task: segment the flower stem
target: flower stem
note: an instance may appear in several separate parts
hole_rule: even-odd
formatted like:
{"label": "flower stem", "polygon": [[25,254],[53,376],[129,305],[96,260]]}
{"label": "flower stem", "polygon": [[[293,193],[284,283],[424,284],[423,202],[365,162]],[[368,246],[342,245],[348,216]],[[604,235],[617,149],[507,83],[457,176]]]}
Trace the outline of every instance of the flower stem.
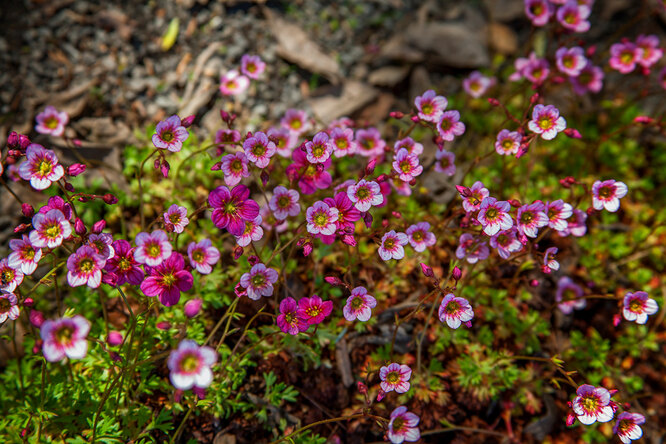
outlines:
{"label": "flower stem", "polygon": [[365,417],[374,419],[380,422],[387,422],[389,421],[385,418],[374,415],[364,413],[360,413],[351,415],[328,419],[315,422],[300,428],[289,434],[270,443],[272,444],[276,444],[284,441],[291,440],[291,438],[303,432],[304,431],[314,427],[320,425],[333,422],[338,422],[352,419],[363,418]]}

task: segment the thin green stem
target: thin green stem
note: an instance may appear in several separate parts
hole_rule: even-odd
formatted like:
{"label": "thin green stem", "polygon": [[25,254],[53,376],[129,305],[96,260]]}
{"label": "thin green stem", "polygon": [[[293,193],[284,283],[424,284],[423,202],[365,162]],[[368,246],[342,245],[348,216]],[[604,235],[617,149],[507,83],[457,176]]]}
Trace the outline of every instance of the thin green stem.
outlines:
{"label": "thin green stem", "polygon": [[388,423],[388,419],[378,416],[364,413],[360,413],[351,415],[328,419],[315,422],[308,425],[300,428],[293,432],[279,439],[272,442],[271,444],[276,444],[284,441],[291,440],[291,438],[307,430],[316,426],[333,422],[339,422],[352,419],[363,418],[371,418],[376,420],[382,423]]}

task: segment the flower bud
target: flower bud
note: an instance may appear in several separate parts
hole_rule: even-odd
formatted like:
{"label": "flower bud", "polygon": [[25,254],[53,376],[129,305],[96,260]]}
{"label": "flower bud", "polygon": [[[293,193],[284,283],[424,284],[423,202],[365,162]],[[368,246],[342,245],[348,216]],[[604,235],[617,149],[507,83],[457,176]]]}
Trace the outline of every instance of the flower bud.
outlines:
{"label": "flower bud", "polygon": [[107,336],[106,340],[107,344],[114,347],[120,345],[123,341],[123,337],[121,333],[117,331],[110,331]]}
{"label": "flower bud", "polygon": [[495,98],[488,98],[488,103],[492,106],[499,106],[500,104],[499,100],[498,100]]}
{"label": "flower bud", "polygon": [[399,219],[403,218],[402,217],[402,214],[400,212],[396,211],[392,211],[391,214],[395,217]]}
{"label": "flower bud", "polygon": [[204,388],[200,388],[200,387],[195,386],[193,387],[192,388],[192,392],[198,396],[199,400],[201,400],[205,399],[206,395],[206,391]]}
{"label": "flower bud", "polygon": [[269,173],[264,170],[261,171],[260,177],[263,187],[267,187],[266,186],[269,180]]}
{"label": "flower bud", "polygon": [[8,149],[24,151],[31,142],[27,136],[19,134],[14,131],[12,131],[9,135],[7,139],[7,143]]}
{"label": "flower bud", "polygon": [[536,279],[534,279],[530,281],[530,286],[533,287],[538,287],[539,285],[539,281]]}
{"label": "flower bud", "polygon": [[382,219],[382,222],[381,223],[383,228],[384,228],[388,227],[389,223],[390,222],[386,219]]}
{"label": "flower bud", "polygon": [[20,233],[28,229],[32,225],[26,224],[21,224],[14,228],[14,233]]}
{"label": "flower bud", "polygon": [[43,341],[42,339],[38,339],[35,343],[32,350],[33,354],[39,354],[41,350],[43,345]]}
{"label": "flower bud", "polygon": [[376,182],[380,184],[384,182],[390,177],[385,174],[380,174],[375,180]]}
{"label": "flower bud", "polygon": [[108,193],[103,196],[103,198],[104,202],[109,205],[112,205],[118,203],[118,201],[117,197],[112,194]]}
{"label": "flower bud", "polygon": [[96,234],[100,234],[105,229],[106,225],[106,221],[103,219],[94,223],[92,227],[92,232]]}
{"label": "flower bud", "polygon": [[219,171],[221,169],[222,163],[223,162],[217,162],[211,167],[211,171]]}
{"label": "flower bud", "polygon": [[357,242],[354,236],[352,235],[347,234],[342,236],[342,242],[350,246],[355,247],[356,247],[357,243]]}
{"label": "flower bud", "polygon": [[434,277],[434,273],[431,267],[430,267],[424,263],[420,263],[421,268],[423,273],[426,277],[432,278]]}
{"label": "flower bud", "polygon": [[74,192],[75,190],[74,186],[70,183],[69,182],[65,182],[64,188],[68,191],[70,192]]}
{"label": "flower bud", "polygon": [[567,416],[566,421],[566,425],[568,426],[572,426],[574,423],[576,419],[576,416],[572,413],[570,412]]}
{"label": "flower bud", "polygon": [[365,395],[367,393],[368,389],[368,388],[363,382],[359,381],[357,383],[357,388],[359,392],[360,393]]}
{"label": "flower bud", "polygon": [[377,162],[377,158],[371,158],[367,165],[366,166],[365,171],[365,175],[369,176],[372,175],[375,169]]}
{"label": "flower bud", "polygon": [[454,268],[452,272],[452,277],[455,281],[459,281],[462,277],[462,271],[458,266],[454,266]]}
{"label": "flower bud", "polygon": [[395,119],[401,119],[404,117],[404,113],[399,111],[393,111],[389,113],[389,116]]}
{"label": "flower bud", "polygon": [[594,207],[589,207],[586,211],[587,215],[590,216],[594,214],[596,210],[595,211]]}
{"label": "flower bud", "polygon": [[244,251],[243,247],[239,246],[238,246],[234,248],[233,253],[233,257],[236,262],[242,255],[243,255]]}
{"label": "flower bud", "polygon": [[248,263],[252,266],[253,266],[261,262],[260,258],[259,257],[255,255],[252,255],[248,257]]}
{"label": "flower bud", "polygon": [[239,283],[234,287],[234,291],[237,297],[241,297],[247,295],[247,292],[245,288]]}
{"label": "flower bud", "polygon": [[310,255],[313,250],[313,245],[311,242],[307,242],[303,247],[303,253],[304,257],[306,257]]}
{"label": "flower bud", "polygon": [[530,98],[530,104],[532,105],[536,104],[539,99],[540,98],[539,93],[534,93]]}
{"label": "flower bud", "polygon": [[161,321],[156,324],[156,327],[161,330],[165,331],[171,328],[171,323],[167,321]]}
{"label": "flower bud", "polygon": [[159,170],[161,166],[161,157],[160,159],[159,157],[155,159],[154,164],[154,169]]}
{"label": "flower bud", "polygon": [[75,230],[75,233],[80,236],[84,235],[87,231],[87,230],[84,223],[80,218],[76,218],[74,226]]}
{"label": "flower bud", "polygon": [[35,212],[33,207],[29,204],[24,202],[21,206],[22,211],[23,215],[27,218],[32,218]]}
{"label": "flower bud", "polygon": [[164,160],[162,163],[161,168],[161,172],[164,178],[167,178],[170,170],[170,163],[169,165],[168,161]]}
{"label": "flower bud", "polygon": [[381,402],[385,396],[386,394],[386,392],[382,389],[380,389],[377,396],[377,402]]}
{"label": "flower bud", "polygon": [[521,205],[520,201],[519,201],[515,199],[512,199],[508,201],[512,207],[520,207]]}
{"label": "flower bud", "polygon": [[181,120],[181,125],[186,128],[190,127],[192,124],[195,118],[195,115],[191,115],[186,117]]}
{"label": "flower bud", "polygon": [[23,301],[23,305],[26,307],[31,307],[34,305],[34,301],[32,298],[28,297]]}
{"label": "flower bud", "polygon": [[71,165],[70,165],[67,170],[67,174],[70,176],[74,177],[79,175],[86,171],[86,165],[80,163],[76,163]]}
{"label": "flower bud", "polygon": [[621,316],[619,314],[615,314],[614,316],[613,314],[613,323],[614,327],[616,327],[620,324],[621,320]]}
{"label": "flower bud", "polygon": [[331,285],[336,286],[341,286],[344,284],[343,283],[339,278],[332,276],[328,276],[324,278],[325,281]]}
{"label": "flower bud", "polygon": [[470,189],[464,186],[460,185],[456,185],[455,187],[461,196],[461,197],[465,198],[471,196],[472,193]]}
{"label": "flower bud", "polygon": [[373,216],[368,212],[367,212],[363,215],[363,219],[366,226],[369,230],[371,228],[373,220]]}
{"label": "flower bud", "polygon": [[203,302],[201,299],[197,298],[188,301],[185,303],[184,310],[185,315],[189,318],[193,318],[200,312]]}
{"label": "flower bud", "polygon": [[413,122],[416,123],[420,121],[419,117],[417,116],[413,116],[409,119]]}
{"label": "flower bud", "polygon": [[45,320],[43,313],[39,311],[35,310],[31,310],[29,314],[29,320],[32,325],[37,328],[40,328],[41,326]]}
{"label": "flower bud", "polygon": [[80,139],[76,138],[74,139],[72,139],[72,143],[77,147],[81,147],[82,143],[82,141]]}
{"label": "flower bud", "polygon": [[563,131],[565,135],[571,138],[577,139],[581,139],[583,137],[582,136],[579,131],[573,128],[567,128]]}

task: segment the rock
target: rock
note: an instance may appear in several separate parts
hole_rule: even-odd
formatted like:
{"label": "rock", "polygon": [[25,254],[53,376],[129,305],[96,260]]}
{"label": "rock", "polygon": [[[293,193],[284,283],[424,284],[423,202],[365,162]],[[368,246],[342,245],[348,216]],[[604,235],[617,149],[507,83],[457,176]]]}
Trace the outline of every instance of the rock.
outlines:
{"label": "rock", "polygon": [[521,18],[525,18],[524,5],[524,0],[483,0],[491,20],[495,20],[503,22],[506,22]]}
{"label": "rock", "polygon": [[453,23],[435,22],[422,25],[416,24],[411,24],[405,32],[407,43],[421,51],[435,54],[435,63],[458,68],[476,68],[487,66],[490,61],[484,35],[476,30],[462,23]]}
{"label": "rock", "polygon": [[406,78],[410,68],[407,66],[386,66],[373,71],[368,78],[369,83],[379,86],[393,87]]}
{"label": "rock", "polygon": [[512,55],[516,53],[518,49],[518,38],[515,32],[509,27],[500,23],[490,23],[487,27],[488,40],[491,48],[498,53],[506,55]]}
{"label": "rock", "polygon": [[337,118],[351,114],[364,106],[373,100],[378,96],[378,91],[371,86],[361,82],[355,81],[347,81],[340,87],[336,88],[335,93],[328,94],[322,97],[312,98],[307,101],[316,117],[325,125]]}

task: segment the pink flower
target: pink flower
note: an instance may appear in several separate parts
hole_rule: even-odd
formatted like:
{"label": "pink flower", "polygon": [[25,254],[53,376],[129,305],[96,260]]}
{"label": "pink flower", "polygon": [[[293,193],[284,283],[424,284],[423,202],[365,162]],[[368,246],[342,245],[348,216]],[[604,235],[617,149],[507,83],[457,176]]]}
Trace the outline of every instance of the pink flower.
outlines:
{"label": "pink flower", "polygon": [[442,322],[446,322],[450,328],[457,329],[463,322],[470,328],[474,313],[472,307],[466,299],[459,297],[455,297],[451,292],[443,298],[438,311],[439,319]]}
{"label": "pink flower", "polygon": [[221,129],[216,132],[214,140],[215,144],[219,146],[232,146],[237,144],[241,140],[241,136],[240,132],[236,130],[226,129]]}
{"label": "pink flower", "polygon": [[389,392],[395,390],[395,392],[400,394],[405,393],[409,390],[410,386],[410,382],[409,382],[412,372],[409,366],[396,363],[392,363],[387,366],[382,366],[379,371],[379,375],[382,382],[380,383],[381,389],[385,392]]}
{"label": "pink flower", "polygon": [[242,235],[245,228],[245,221],[253,221],[259,213],[259,205],[253,200],[249,198],[250,192],[248,188],[243,185],[238,185],[231,190],[224,186],[220,186],[210,192],[208,201],[213,210],[211,218],[216,227],[221,229],[225,228],[234,236]]}
{"label": "pink flower", "polygon": [[593,199],[593,205],[594,209],[599,210],[605,209],[610,212],[615,212],[619,209],[620,203],[620,198],[626,196],[628,189],[625,183],[612,179],[610,179],[602,182],[598,180],[594,182],[592,189]]}
{"label": "pink flower", "polygon": [[230,70],[222,76],[220,80],[220,84],[219,88],[221,93],[226,96],[242,94],[249,86],[249,80],[246,76],[242,75],[236,70]]}
{"label": "pink flower", "polygon": [[333,301],[324,301],[316,294],[309,298],[305,297],[299,300],[297,315],[301,320],[305,321],[309,325],[320,324],[325,318],[331,314],[333,307]]}
{"label": "pink flower", "polygon": [[400,180],[408,182],[421,174],[424,168],[419,163],[418,155],[410,154],[408,150],[402,147],[395,156],[392,165],[394,169],[399,175]]}
{"label": "pink flower", "polygon": [[273,284],[277,282],[278,278],[278,274],[277,271],[271,268],[267,268],[264,264],[258,263],[252,267],[249,273],[244,273],[241,277],[240,282],[241,286],[247,290],[247,296],[253,300],[258,300],[263,296],[268,297],[273,294]]}
{"label": "pink flower", "polygon": [[65,127],[69,121],[69,117],[66,111],[59,112],[54,106],[47,106],[44,111],[43,111],[36,116],[37,126],[36,124],[35,129],[38,133],[45,134],[50,134],[53,136],[58,137],[63,135]]}
{"label": "pink flower", "polygon": [[364,157],[378,157],[383,154],[386,143],[381,137],[379,130],[376,128],[372,127],[365,129],[359,129],[356,133],[357,152]]}
{"label": "pink flower", "polygon": [[400,406],[393,410],[390,417],[390,421],[388,425],[387,435],[392,444],[400,444],[405,441],[410,442],[417,442],[420,438],[420,431],[417,426],[418,426],[420,419],[416,414],[407,411],[406,406]]}
{"label": "pink flower", "polygon": [[146,296],[153,297],[158,296],[160,303],[168,308],[178,303],[182,292],[189,291],[193,285],[193,278],[191,273],[184,269],[185,265],[183,256],[177,252],[173,252],[168,258],[155,267],[151,266],[148,270],[149,276],[141,283],[140,288]]}
{"label": "pink flower", "polygon": [[549,220],[545,212],[545,206],[542,202],[538,201],[531,204],[521,206],[517,211],[517,224],[518,232],[532,238],[536,238],[538,229],[544,226],[548,225]]}
{"label": "pink flower", "polygon": [[[559,269],[560,265],[558,261],[553,257],[558,253],[558,248],[554,247],[549,247],[551,248],[546,249],[543,260],[542,271],[548,274]],[[553,258],[550,257],[552,254]]]}
{"label": "pink flower", "polygon": [[276,152],[281,156],[287,158],[291,157],[293,149],[296,145],[299,136],[285,128],[270,128],[267,132],[268,138],[274,142],[276,146]]}
{"label": "pink flower", "polygon": [[589,62],[585,56],[583,48],[579,47],[570,48],[562,47],[556,51],[556,64],[559,71],[569,76],[574,77],[578,76]]}
{"label": "pink flower", "polygon": [[471,188],[456,186],[463,200],[463,209],[467,212],[472,212],[480,209],[482,201],[487,197],[489,197],[489,191],[480,181],[476,181]]}
{"label": "pink flower", "polygon": [[437,129],[441,138],[446,141],[453,141],[455,137],[462,135],[465,131],[465,124],[459,121],[460,115],[457,110],[452,110],[443,112],[440,119],[437,124]]}
{"label": "pink flower", "polygon": [[155,132],[152,137],[152,142],[156,148],[167,149],[172,152],[179,152],[182,148],[183,142],[189,137],[189,133],[186,128],[182,125],[181,120],[178,115],[173,115],[165,120],[159,122],[156,127]]}
{"label": "pink flower", "polygon": [[298,305],[294,299],[289,296],[281,301],[279,308],[280,312],[276,320],[278,326],[283,332],[294,336],[301,332],[308,331],[309,325],[305,320],[298,316]]}
{"label": "pink flower", "polygon": [[633,440],[641,439],[643,433],[641,427],[638,425],[645,423],[645,417],[638,413],[624,412],[617,416],[617,421],[613,428],[613,433],[617,434],[621,441],[626,444],[630,443]]}
{"label": "pink flower", "polygon": [[497,249],[501,258],[508,259],[512,253],[522,251],[523,245],[516,237],[516,228],[512,227],[511,229],[505,231],[501,231],[494,235],[490,239],[490,246]]}
{"label": "pink flower", "polygon": [[29,237],[30,242],[34,248],[54,248],[62,244],[63,240],[69,238],[72,231],[70,222],[65,217],[62,211],[56,209],[52,209],[45,213],[38,213],[33,216],[32,223],[34,230],[30,232]]}
{"label": "pink flower", "polygon": [[212,270],[212,266],[216,264],[220,257],[220,253],[218,249],[212,245],[211,240],[206,238],[197,243],[193,242],[189,243],[187,251],[189,260],[192,267],[202,274],[209,274]]}
{"label": "pink flower", "polygon": [[330,157],[326,162],[318,164],[313,164],[308,161],[305,153],[300,149],[295,149],[292,154],[293,163],[287,167],[286,174],[290,181],[297,180],[300,189],[302,193],[307,195],[312,194],[318,189],[326,189],[332,184],[332,178],[330,174],[326,169],[330,167],[331,163]]}
{"label": "pink flower", "polygon": [[259,56],[246,54],[241,57],[241,72],[248,77],[257,80],[265,70],[266,65]]}
{"label": "pink flower", "polygon": [[531,52],[528,58],[517,58],[514,64],[517,71],[510,76],[509,75],[509,80],[516,81],[524,77],[534,84],[537,85],[541,84],[548,76],[550,72],[549,62],[545,59],[538,58],[534,52]]}
{"label": "pink flower", "polygon": [[444,111],[448,105],[448,101],[445,97],[436,95],[435,90],[427,90],[420,96],[416,97],[415,101],[415,105],[418,111],[418,117],[422,120],[428,122],[435,123],[439,122]]}
{"label": "pink flower", "polygon": [[77,251],[69,256],[67,262],[67,280],[69,285],[73,287],[81,286],[85,284],[91,288],[97,288],[101,283],[102,275],[102,271],[107,260],[102,256],[93,248],[87,245],[83,245],[77,249]]}
{"label": "pink flower", "polygon": [[654,299],[649,298],[647,293],[643,291],[638,291],[634,293],[629,292],[625,295],[624,300],[623,315],[626,320],[630,321],[634,321],[638,324],[645,324],[649,315],[655,314],[658,310],[658,305]]}
{"label": "pink flower", "polygon": [[112,258],[108,259],[104,268],[106,272],[112,274],[114,278],[113,285],[122,285],[126,283],[133,285],[140,285],[144,278],[144,272],[134,257],[135,249],[131,247],[130,243],[122,238],[113,242],[113,246],[115,254]]}
{"label": "pink flower", "polygon": [[539,27],[543,26],[547,24],[550,18],[553,13],[553,9],[551,4],[546,0],[525,0],[525,12],[527,16],[530,20],[534,26]]}
{"label": "pink flower", "polygon": [[594,65],[588,61],[586,65],[577,77],[570,77],[569,80],[573,87],[574,91],[577,95],[583,95],[588,91],[595,93],[597,93],[602,89],[603,85],[604,73],[602,69]]}
{"label": "pink flower", "polygon": [[532,131],[540,135],[545,140],[552,140],[557,134],[566,128],[566,122],[564,118],[559,115],[559,111],[554,105],[545,105],[537,104],[534,109],[532,115],[532,120],[528,122],[528,128]]}
{"label": "pink flower", "polygon": [[343,309],[343,315],[347,321],[353,321],[357,319],[364,322],[369,320],[371,316],[371,309],[375,307],[377,303],[375,298],[368,294],[365,288],[366,287],[358,286],[351,291],[351,296],[349,296]]}
{"label": "pink flower", "polygon": [[459,260],[465,258],[469,264],[473,264],[488,257],[490,252],[486,243],[480,239],[468,233],[463,233],[459,239],[459,245],[456,250],[456,256]]}
{"label": "pink flower", "polygon": [[354,131],[350,128],[334,128],[330,134],[331,143],[333,147],[334,151],[333,153],[336,158],[340,158],[357,153],[357,143],[354,139]]}
{"label": "pink flower", "polygon": [[635,69],[636,63],[642,58],[642,49],[639,48],[634,44],[630,42],[625,42],[621,43],[617,43],[612,45],[610,49],[611,58],[609,60],[609,66],[623,74],[631,73]]}
{"label": "pink flower", "polygon": [[306,156],[307,160],[312,164],[323,163],[330,158],[333,148],[332,144],[330,143],[328,134],[324,132],[319,132],[314,137],[312,141],[305,142]]}
{"label": "pink flower", "polygon": [[265,133],[258,131],[252,137],[248,137],[243,144],[243,147],[245,151],[246,157],[258,167],[261,168],[265,168],[269,163],[271,158],[275,153],[277,149],[275,143],[269,140]]}
{"label": "pink flower", "polygon": [[288,109],[283,117],[280,122],[282,126],[295,134],[300,135],[308,131],[311,127],[310,123],[304,110]]}
{"label": "pink flower", "polygon": [[176,350],[171,351],[167,363],[170,372],[169,376],[172,384],[176,389],[183,390],[188,390],[194,387],[201,389],[209,387],[213,380],[213,375],[211,367],[217,360],[217,354],[213,348],[205,346],[198,346],[196,342],[192,340],[182,340]]}
{"label": "pink flower", "polygon": [[231,187],[236,186],[241,181],[243,177],[249,177],[250,175],[248,168],[248,161],[246,156],[243,152],[238,152],[233,154],[228,154],[222,157],[220,161],[220,169],[223,171],[225,184]]}
{"label": "pink flower", "polygon": [[166,227],[168,231],[172,231],[176,233],[183,233],[185,226],[189,225],[189,220],[187,216],[187,208],[174,204],[169,207],[169,209],[163,215]]}
{"label": "pink flower", "polygon": [[383,194],[381,193],[380,186],[376,181],[366,181],[365,179],[361,179],[358,183],[351,185],[347,188],[347,197],[353,202],[355,207],[361,212],[366,212],[373,206],[380,205],[384,200]]}
{"label": "pink flower", "polygon": [[115,255],[115,251],[113,247],[113,236],[108,233],[93,233],[89,235],[87,240],[84,244],[91,246],[95,250],[97,254],[101,255],[105,261],[111,258]]}
{"label": "pink flower", "polygon": [[59,196],[53,196],[48,199],[47,205],[41,207],[38,212],[44,214],[48,212],[53,209],[56,209],[61,211],[65,217],[65,219],[70,220],[72,216],[72,208],[70,204],[66,202]]}
{"label": "pink flower", "polygon": [[[343,242],[350,244],[349,241],[354,238],[352,235],[355,227],[353,223],[361,218],[361,214],[356,208],[345,192],[338,192],[334,198],[325,198],[324,201],[329,207],[338,209],[338,216],[336,222],[336,233],[349,233],[347,234],[342,234]],[[325,244],[331,244],[336,240],[334,235],[320,237]]]}
{"label": "pink flower", "polygon": [[42,350],[45,359],[50,362],[54,362],[59,361],[66,357],[73,359],[81,359],[86,356],[88,344],[86,338],[90,329],[90,322],[80,315],[77,315],[72,318],[62,318],[55,320],[48,320],[44,321],[40,328],[40,336],[43,341]]}
{"label": "pink flower", "polygon": [[498,134],[494,145],[497,153],[503,155],[515,154],[518,152],[522,139],[521,134],[515,131],[510,131],[506,129],[502,129]]}
{"label": "pink flower", "polygon": [[306,210],[307,231],[312,234],[332,235],[336,230],[336,223],[339,213],[337,209],[329,207],[329,205],[322,201],[318,201]]}
{"label": "pink flower", "polygon": [[385,261],[392,259],[401,260],[404,256],[404,250],[403,246],[408,243],[408,238],[406,234],[401,232],[397,233],[393,230],[391,230],[383,235],[381,245],[378,250],[380,257]]}
{"label": "pink flower", "polygon": [[558,9],[556,15],[558,22],[565,28],[571,31],[579,33],[585,32],[589,30],[591,24],[587,20],[590,14],[591,10],[589,6],[579,4],[577,0],[570,0]]}
{"label": "pink flower", "polygon": [[482,74],[478,71],[473,71],[468,77],[463,80],[463,87],[467,94],[468,94],[474,98],[478,98],[484,95],[488,90],[488,89],[494,85],[495,81],[494,77],[487,77]]}
{"label": "pink flower", "polygon": [[134,251],[134,258],[138,263],[145,264],[151,267],[158,266],[172,254],[173,248],[171,244],[168,240],[167,234],[161,230],[155,230],[150,234],[143,232],[138,233],[135,239],[136,248]]}
{"label": "pink flower", "polygon": [[58,159],[54,152],[46,149],[41,145],[33,143],[28,146],[26,150],[26,160],[19,167],[19,174],[22,179],[30,181],[31,186],[37,190],[43,190],[49,187],[52,183],[57,181],[62,178],[64,174],[64,167],[58,163]]}
{"label": "pink flower", "polygon": [[20,313],[20,309],[18,305],[18,299],[16,295],[10,292],[0,292],[0,326],[9,319],[15,320],[19,317]]}
{"label": "pink flower", "polygon": [[299,202],[299,193],[295,190],[288,189],[283,186],[277,186],[273,191],[273,195],[269,202],[269,207],[277,220],[283,220],[290,216],[297,216],[301,210]]}
{"label": "pink flower", "polygon": [[567,229],[568,225],[566,220],[573,214],[573,210],[572,206],[561,199],[555,201],[546,203],[545,210],[548,220],[548,226],[557,231],[563,231]]}
{"label": "pink flower", "polygon": [[25,275],[20,270],[12,268],[8,263],[8,258],[3,258],[0,262],[0,290],[10,293],[14,292],[17,286],[21,284]]}
{"label": "pink flower", "polygon": [[563,314],[571,314],[574,309],[583,309],[586,305],[586,300],[582,298],[583,294],[583,289],[572,281],[569,277],[563,276],[558,281],[555,299],[558,304],[558,307]]}
{"label": "pink flower", "polygon": [[245,229],[242,235],[238,236],[235,236],[238,245],[242,247],[248,246],[252,241],[258,241],[262,239],[264,233],[262,226],[261,228],[262,219],[259,214],[254,220],[250,221],[245,221]]}
{"label": "pink flower", "polygon": [[502,230],[509,230],[513,225],[513,221],[509,213],[511,205],[506,201],[499,201],[492,197],[485,197],[481,203],[477,219],[484,228],[484,233],[491,236]]}
{"label": "pink flower", "polygon": [[407,137],[396,141],[394,145],[394,152],[398,153],[397,152],[401,150],[399,149],[405,148],[410,154],[415,155],[419,155],[423,153],[424,148],[422,144],[415,141],[411,137]]}
{"label": "pink flower", "polygon": [[577,388],[576,396],[572,403],[573,410],[580,422],[585,425],[589,425],[597,421],[602,422],[609,422],[613,417],[613,408],[609,405],[611,397],[609,391],[601,387],[596,388],[592,385],[584,384]]}
{"label": "pink flower", "polygon": [[7,259],[7,263],[12,269],[19,270],[25,275],[31,275],[35,270],[42,256],[41,249],[33,246],[27,235],[22,235],[22,239],[11,239],[9,242],[9,246],[12,251]]}
{"label": "pink flower", "polygon": [[427,222],[420,222],[410,226],[406,231],[406,235],[408,236],[409,242],[416,252],[423,252],[427,247],[435,245],[436,241],[436,236],[430,231],[430,224]]}
{"label": "pink flower", "polygon": [[646,35],[640,34],[636,40],[636,44],[641,53],[636,62],[645,68],[649,68],[653,65],[658,62],[663,55],[663,51],[659,46],[659,38],[655,35]]}

